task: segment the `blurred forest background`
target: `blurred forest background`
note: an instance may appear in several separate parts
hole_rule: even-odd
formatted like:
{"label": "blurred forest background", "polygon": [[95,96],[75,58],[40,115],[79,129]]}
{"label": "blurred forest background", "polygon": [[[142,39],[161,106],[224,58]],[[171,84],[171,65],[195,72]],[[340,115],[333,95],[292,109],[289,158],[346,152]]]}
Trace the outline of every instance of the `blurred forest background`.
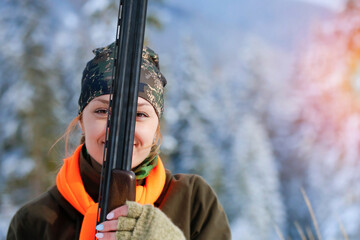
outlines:
{"label": "blurred forest background", "polygon": [[[227,212],[233,233],[233,239],[254,240],[291,239],[360,239],[360,112],[360,0],[331,1],[261,0],[226,0],[222,1],[196,0],[149,0],[148,21],[146,33],[147,44],[159,53],[161,68],[168,80],[163,131],[162,153],[168,167],[174,172],[199,173],[213,186]],[[92,49],[111,43],[115,37],[117,0],[2,0],[0,6],[0,239],[5,239],[9,221],[19,207],[54,184],[55,176],[65,156],[63,143],[59,143],[49,152],[50,147],[64,132],[68,123],[76,116],[82,70],[88,60],[92,58]],[[318,224],[318,234],[301,190],[306,192]],[[71,140],[76,145],[80,137],[75,134]]]}

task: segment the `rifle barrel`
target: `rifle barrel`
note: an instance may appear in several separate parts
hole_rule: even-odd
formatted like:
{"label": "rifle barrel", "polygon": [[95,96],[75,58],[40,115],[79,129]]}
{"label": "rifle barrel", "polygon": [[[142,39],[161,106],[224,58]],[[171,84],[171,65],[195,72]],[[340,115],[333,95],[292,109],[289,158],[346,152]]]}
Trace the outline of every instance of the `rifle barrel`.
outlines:
{"label": "rifle barrel", "polygon": [[[135,177],[131,170],[132,155],[136,117],[137,107],[138,92],[145,27],[147,4],[147,0],[120,0],[116,38],[114,67],[113,74],[112,96],[110,98],[110,103],[104,154],[104,158],[100,188],[99,203],[100,214],[98,223],[106,220],[106,214],[114,208],[124,204],[126,199],[131,200],[135,200]],[[127,177],[115,177],[117,173],[123,174],[124,170]],[[133,183],[126,183],[126,181],[132,181]]]}

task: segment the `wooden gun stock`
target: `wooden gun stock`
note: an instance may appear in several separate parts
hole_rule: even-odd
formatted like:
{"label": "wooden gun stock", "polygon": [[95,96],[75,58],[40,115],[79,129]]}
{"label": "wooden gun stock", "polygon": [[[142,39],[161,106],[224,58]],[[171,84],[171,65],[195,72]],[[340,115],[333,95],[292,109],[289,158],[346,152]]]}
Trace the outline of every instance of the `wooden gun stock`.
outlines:
{"label": "wooden gun stock", "polygon": [[125,204],[126,200],[135,201],[136,185],[136,179],[135,174],[131,171],[121,170],[117,169],[113,169],[111,173],[111,178],[109,190],[110,190],[110,196],[108,199],[108,212],[109,212],[118,207]]}

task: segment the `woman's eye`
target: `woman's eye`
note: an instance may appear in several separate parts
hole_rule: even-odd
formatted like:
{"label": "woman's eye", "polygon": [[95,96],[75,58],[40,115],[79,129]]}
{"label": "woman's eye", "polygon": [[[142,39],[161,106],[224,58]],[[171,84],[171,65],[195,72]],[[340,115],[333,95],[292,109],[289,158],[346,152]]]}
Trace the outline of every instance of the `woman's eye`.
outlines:
{"label": "woman's eye", "polygon": [[100,114],[108,114],[108,110],[106,109],[97,109],[96,108],[95,113]]}
{"label": "woman's eye", "polygon": [[148,114],[147,114],[143,112],[137,112],[137,117],[139,118],[148,117]]}

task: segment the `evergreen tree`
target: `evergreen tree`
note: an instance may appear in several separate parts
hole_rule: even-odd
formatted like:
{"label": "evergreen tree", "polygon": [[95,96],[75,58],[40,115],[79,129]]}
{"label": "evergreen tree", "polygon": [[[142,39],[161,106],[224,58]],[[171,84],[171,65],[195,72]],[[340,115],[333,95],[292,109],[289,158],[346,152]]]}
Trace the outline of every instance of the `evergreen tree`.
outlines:
{"label": "evergreen tree", "polygon": [[[214,145],[214,142],[217,130],[211,124],[211,119],[217,114],[210,112],[213,102],[210,91],[212,83],[212,80],[206,73],[199,63],[201,57],[194,43],[188,39],[184,41],[184,50],[176,58],[177,65],[173,76],[167,76],[172,79],[170,80],[167,89],[167,94],[165,118],[167,124],[164,145],[164,151],[169,157],[174,168],[178,172],[198,173],[206,178],[212,183],[217,177],[220,163],[217,151],[218,146]],[[170,137],[171,146],[167,145]]]}
{"label": "evergreen tree", "polygon": [[283,229],[285,212],[280,193],[280,185],[274,157],[272,153],[271,146],[265,130],[258,122],[255,118],[250,115],[242,118],[236,133],[236,138],[233,145],[233,155],[235,160],[230,164],[229,189],[229,194],[236,196],[231,205],[232,210],[228,212],[230,217],[236,218],[233,224],[233,232],[234,236],[242,236],[243,239],[255,239],[264,240],[277,238],[275,228]]}

